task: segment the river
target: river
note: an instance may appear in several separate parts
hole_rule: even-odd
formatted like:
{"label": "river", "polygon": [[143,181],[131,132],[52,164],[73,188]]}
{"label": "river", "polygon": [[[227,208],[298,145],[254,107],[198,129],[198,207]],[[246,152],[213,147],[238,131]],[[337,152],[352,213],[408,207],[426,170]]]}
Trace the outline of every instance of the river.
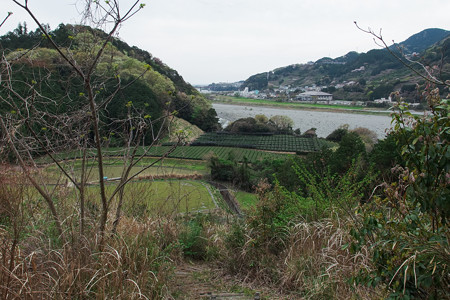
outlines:
{"label": "river", "polygon": [[377,134],[378,138],[382,138],[386,135],[386,131],[391,127],[391,117],[383,115],[374,115],[354,113],[337,112],[333,112],[317,110],[304,110],[277,108],[258,106],[248,106],[217,103],[213,103],[213,107],[216,111],[224,128],[229,123],[241,118],[252,117],[259,114],[263,114],[270,118],[276,115],[284,115],[290,117],[294,122],[294,129],[299,128],[302,133],[311,128],[316,128],[317,137],[326,137],[341,125],[348,124],[350,129],[358,127],[365,127],[373,131]]}

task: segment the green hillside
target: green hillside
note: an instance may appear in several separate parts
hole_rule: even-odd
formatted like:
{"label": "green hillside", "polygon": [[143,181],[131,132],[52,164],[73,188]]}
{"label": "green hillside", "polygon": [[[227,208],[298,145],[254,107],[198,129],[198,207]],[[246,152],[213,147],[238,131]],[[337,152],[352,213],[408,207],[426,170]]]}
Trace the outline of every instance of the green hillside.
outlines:
{"label": "green hillside", "polygon": [[[130,105],[142,114],[155,120],[154,126],[158,127],[158,120],[165,111],[171,112],[176,111],[177,116],[186,120],[206,131],[216,129],[218,124],[216,114],[208,100],[201,95],[175,71],[148,52],[126,43],[114,37],[105,50],[105,54],[96,66],[94,77],[98,85],[96,95],[98,103],[105,102],[107,107],[104,119],[117,119],[126,116]],[[80,104],[83,97],[83,85],[74,75],[70,66],[60,58],[58,53],[42,33],[40,29],[29,31],[23,26],[19,24],[18,28],[0,37],[0,49],[11,64],[13,86],[20,94],[29,88],[28,83],[38,88],[40,98],[58,99],[57,103],[47,103],[48,109],[55,113],[67,111],[68,105],[72,107]],[[89,27],[60,24],[56,29],[50,32],[52,39],[65,51],[66,55],[73,56],[83,69],[83,62],[88,59],[95,49],[100,41],[106,37],[105,33]],[[107,98],[112,95],[119,84],[121,88],[119,92],[114,95],[114,101],[108,102]],[[3,102],[0,106],[1,111],[7,111],[12,110]]]}
{"label": "green hillside", "polygon": [[[291,98],[307,87],[315,87],[332,94],[334,99],[369,101],[381,98],[388,98],[391,92],[398,91],[408,102],[418,102],[423,101],[421,93],[416,91],[416,84],[421,84],[425,81],[418,76],[416,76],[398,60],[387,49],[375,49],[364,53],[350,52],[343,56],[335,58],[324,57],[313,63],[291,65],[251,76],[242,84],[241,89],[247,87],[251,90],[257,90],[271,92],[281,89],[289,89]],[[440,70],[435,73],[444,81],[449,79],[450,58],[448,54],[450,41],[450,32],[442,29],[427,29],[409,38],[405,41],[390,49],[399,56],[404,56],[413,61],[417,61],[425,65],[434,66]],[[420,66],[415,64],[416,69],[420,70]],[[404,63],[410,63],[405,58]]]}
{"label": "green hillside", "polygon": [[422,52],[434,44],[438,43],[444,39],[449,36],[450,32],[449,31],[437,28],[430,28],[413,35],[406,40],[400,43],[399,45],[403,50],[407,54],[412,54],[415,52],[419,53]]}

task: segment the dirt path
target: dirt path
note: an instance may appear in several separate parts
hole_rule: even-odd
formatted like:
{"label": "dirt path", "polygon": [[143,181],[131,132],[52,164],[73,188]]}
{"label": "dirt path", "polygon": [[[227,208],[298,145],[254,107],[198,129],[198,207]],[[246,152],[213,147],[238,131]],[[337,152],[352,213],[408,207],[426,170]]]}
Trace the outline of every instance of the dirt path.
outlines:
{"label": "dirt path", "polygon": [[221,271],[203,262],[197,262],[195,263],[183,263],[176,267],[174,281],[172,287],[172,294],[175,299],[224,299],[231,300],[238,299],[242,300],[259,299],[255,294],[257,293],[243,286],[229,278],[223,277]]}

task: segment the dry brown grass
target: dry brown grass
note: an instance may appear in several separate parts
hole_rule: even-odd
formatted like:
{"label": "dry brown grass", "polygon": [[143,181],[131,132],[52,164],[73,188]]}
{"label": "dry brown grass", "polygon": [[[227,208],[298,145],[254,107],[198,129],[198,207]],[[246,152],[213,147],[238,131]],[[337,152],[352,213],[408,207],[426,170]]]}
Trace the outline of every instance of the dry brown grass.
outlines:
{"label": "dry brown grass", "polygon": [[1,253],[2,299],[69,299],[73,298],[92,299],[103,299],[107,298],[122,299],[149,299],[166,298],[168,294],[167,284],[172,276],[173,263],[179,256],[176,248],[171,246],[173,242],[170,234],[165,235],[172,230],[171,225],[162,220],[145,223],[141,223],[130,221],[123,224],[118,234],[109,238],[102,252],[97,252],[99,239],[95,236],[86,237],[76,242],[72,245],[66,244],[59,248],[48,242],[45,236],[34,233],[34,237],[25,239],[18,244],[13,261],[13,269],[8,266],[12,256],[6,253],[12,242],[5,230],[0,231],[3,246]]}
{"label": "dry brown grass", "polygon": [[363,268],[371,269],[370,254],[366,249],[353,255],[346,246],[351,240],[347,230],[337,219],[326,219],[319,222],[300,223],[295,225],[291,230],[288,248],[282,254],[284,259],[283,266],[284,271],[281,277],[280,286],[289,290],[295,290],[300,289],[303,296],[310,299],[320,299],[326,296],[336,299],[349,299],[356,296],[363,299],[371,299],[375,291],[359,286],[351,286],[348,282],[349,278]]}
{"label": "dry brown grass", "polygon": [[85,235],[81,236],[77,227],[78,217],[76,210],[68,204],[61,201],[67,191],[55,189],[54,196],[60,200],[60,208],[64,213],[64,223],[66,234],[71,239],[63,245],[52,230],[51,219],[46,212],[45,206],[36,201],[36,195],[31,193],[19,172],[2,168],[0,178],[0,299],[103,299],[107,298],[120,299],[147,299],[170,298],[167,285],[173,273],[174,262],[181,257],[177,244],[177,227],[172,219],[160,217],[138,222],[132,218],[124,217],[118,229],[117,234],[108,236],[101,251],[99,251],[99,236],[95,225],[97,220],[89,219]]}
{"label": "dry brown grass", "polygon": [[189,217],[201,223],[201,245],[206,260],[217,262],[235,279],[256,287],[259,291],[270,290],[289,299],[367,299],[382,298],[382,294],[377,290],[351,285],[348,279],[362,268],[371,268],[368,249],[355,254],[344,247],[352,240],[347,232],[351,222],[336,216],[315,222],[298,222],[277,231],[272,238],[262,239],[258,227],[251,228],[246,222],[233,223],[220,212],[216,215],[204,216],[138,217],[125,212],[118,227],[116,234],[107,236],[103,247],[99,247],[100,240],[96,224],[95,213],[87,214],[86,233],[80,236],[78,225],[79,215],[75,205],[61,200],[67,199],[67,188],[61,187],[55,188],[53,194],[60,210],[68,242],[61,244],[45,206],[36,199],[36,194],[31,193],[20,174],[15,170],[1,170],[0,179],[0,299],[102,299],[106,298],[121,299],[172,299],[174,267],[183,260],[183,250],[180,246],[180,237],[189,222]]}
{"label": "dry brown grass", "polygon": [[[148,299],[165,298],[167,291],[167,284],[172,274],[172,266],[171,253],[154,244],[152,235],[155,231],[150,231],[132,238],[118,235],[109,239],[102,253],[91,249],[97,249],[97,239],[86,241],[76,248],[66,246],[60,249],[46,247],[44,238],[34,242],[34,246],[28,245],[28,251],[19,246],[14,259],[14,268],[8,270],[7,265],[1,263],[2,277],[7,279],[7,284],[2,284],[2,299],[30,299],[41,298],[46,299],[91,298],[102,299],[106,298],[123,299]],[[2,262],[7,261],[11,256],[2,256]],[[5,236],[2,231],[2,240],[5,241]]]}
{"label": "dry brown grass", "polygon": [[269,286],[291,299],[377,299],[382,298],[382,291],[362,286],[355,286],[350,283],[351,276],[357,274],[361,268],[371,269],[370,254],[367,249],[353,255],[346,246],[352,240],[348,233],[348,221],[336,218],[330,218],[315,222],[301,222],[294,225],[282,233],[284,242],[279,252],[271,250],[269,245],[259,245],[256,234],[245,228],[245,242],[241,248],[229,249],[222,257],[222,267],[236,276],[240,276],[243,280],[257,286]]}

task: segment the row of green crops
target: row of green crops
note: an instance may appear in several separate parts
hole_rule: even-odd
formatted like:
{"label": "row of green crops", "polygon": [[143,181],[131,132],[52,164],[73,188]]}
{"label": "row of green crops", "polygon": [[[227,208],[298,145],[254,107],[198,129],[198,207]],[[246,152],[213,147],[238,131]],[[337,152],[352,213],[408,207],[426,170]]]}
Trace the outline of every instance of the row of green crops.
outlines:
{"label": "row of green crops", "polygon": [[[250,149],[222,147],[206,146],[179,146],[174,149],[170,146],[154,146],[150,148],[144,147],[139,148],[137,155],[145,154],[145,156],[152,157],[160,157],[165,155],[169,158],[200,160],[207,160],[210,156],[215,155],[221,159],[228,159],[231,155],[238,161],[244,161],[244,158],[249,162],[261,161],[265,159],[285,159],[289,156],[286,154],[268,152]],[[78,159],[82,157],[81,153],[78,151],[70,151],[72,152],[60,153],[55,157],[59,160]],[[125,149],[114,148],[110,148],[103,151],[106,156],[119,156],[123,155]],[[42,163],[51,163],[48,157],[44,157],[39,161]],[[95,157],[95,151],[93,148],[89,154]],[[167,155],[166,155],[169,151],[173,151]]]}
{"label": "row of green crops", "polygon": [[[222,159],[227,159],[231,154],[237,161],[243,161],[245,157],[250,162],[268,159],[285,159],[288,155],[254,150],[250,149],[234,149],[227,147],[201,146],[194,147],[190,146],[178,146],[167,156],[170,158],[188,159],[199,160],[204,160],[213,155],[215,155]],[[173,147],[167,146],[155,146],[150,149],[146,155],[158,157],[165,155]],[[144,147],[139,150],[144,152]]]}
{"label": "row of green crops", "polygon": [[292,135],[243,135],[219,133],[205,133],[194,141],[190,146],[215,146],[234,147],[255,149],[272,151],[287,152],[300,152],[305,153],[318,151],[323,147],[323,142],[317,138],[305,138]]}

